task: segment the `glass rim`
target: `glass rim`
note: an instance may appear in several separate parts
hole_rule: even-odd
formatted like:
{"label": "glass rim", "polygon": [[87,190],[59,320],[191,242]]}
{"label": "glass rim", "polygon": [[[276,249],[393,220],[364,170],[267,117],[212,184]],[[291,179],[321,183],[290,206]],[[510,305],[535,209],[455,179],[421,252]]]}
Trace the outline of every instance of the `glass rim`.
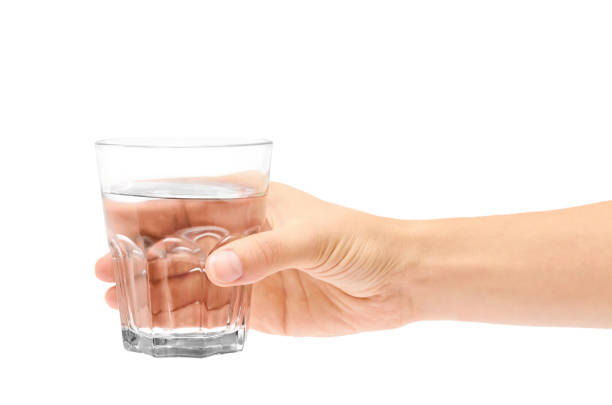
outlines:
{"label": "glass rim", "polygon": [[205,137],[193,138],[150,137],[143,137],[141,138],[135,137],[133,138],[111,138],[99,140],[95,142],[95,147],[121,147],[132,148],[155,149],[172,149],[219,148],[242,147],[265,146],[274,144],[271,140],[260,138],[256,139],[242,138],[209,138]]}

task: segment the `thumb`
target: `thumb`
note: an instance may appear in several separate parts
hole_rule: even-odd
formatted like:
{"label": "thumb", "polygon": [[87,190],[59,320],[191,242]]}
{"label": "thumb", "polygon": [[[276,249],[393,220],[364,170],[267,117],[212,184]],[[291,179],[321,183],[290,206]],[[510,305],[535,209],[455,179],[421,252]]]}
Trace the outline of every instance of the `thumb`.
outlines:
{"label": "thumb", "polygon": [[301,267],[314,267],[323,250],[322,238],[314,235],[297,226],[285,226],[280,228],[251,235],[231,242],[215,251],[207,258],[205,266],[207,274],[213,283],[223,286],[249,284],[260,280],[271,274],[288,268]]}

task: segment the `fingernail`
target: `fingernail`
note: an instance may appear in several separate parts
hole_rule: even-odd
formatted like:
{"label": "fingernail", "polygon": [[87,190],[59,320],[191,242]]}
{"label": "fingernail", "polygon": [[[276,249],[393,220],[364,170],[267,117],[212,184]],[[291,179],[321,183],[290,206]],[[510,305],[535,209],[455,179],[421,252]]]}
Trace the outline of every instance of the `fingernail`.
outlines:
{"label": "fingernail", "polygon": [[208,271],[212,271],[214,278],[223,282],[231,282],[236,280],[243,275],[241,262],[237,255],[232,250],[227,250],[223,251],[217,252],[211,255],[208,260]]}

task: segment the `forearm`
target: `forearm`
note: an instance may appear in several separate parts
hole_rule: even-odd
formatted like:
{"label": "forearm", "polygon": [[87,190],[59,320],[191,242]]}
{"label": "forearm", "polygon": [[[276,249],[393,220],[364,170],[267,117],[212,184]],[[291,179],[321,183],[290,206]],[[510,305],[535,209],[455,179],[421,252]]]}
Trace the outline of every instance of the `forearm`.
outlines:
{"label": "forearm", "polygon": [[608,202],[561,210],[511,215],[412,222],[410,225],[417,249],[408,289],[411,294],[416,316],[420,319],[445,319],[533,325],[550,325],[596,327],[612,327],[612,203]]}

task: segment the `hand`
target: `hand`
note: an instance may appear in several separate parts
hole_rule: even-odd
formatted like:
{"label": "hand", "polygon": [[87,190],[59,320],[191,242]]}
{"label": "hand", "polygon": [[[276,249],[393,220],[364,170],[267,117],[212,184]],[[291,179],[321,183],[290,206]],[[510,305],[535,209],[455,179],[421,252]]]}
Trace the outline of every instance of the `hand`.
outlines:
{"label": "hand", "polygon": [[[264,231],[225,244],[208,257],[205,268],[210,281],[219,286],[253,284],[251,319],[252,328],[268,333],[301,336],[330,336],[397,327],[415,319],[415,312],[405,277],[410,267],[408,240],[409,236],[402,221],[375,216],[322,201],[301,191],[283,184],[272,183],[269,190]],[[96,263],[96,274],[102,281],[114,281],[111,258],[107,254]],[[161,232],[186,226],[175,215],[167,221],[157,218],[155,223],[141,222]],[[117,308],[115,287],[110,287],[105,297],[110,307]],[[199,214],[183,207],[184,217],[191,218]],[[189,291],[189,279],[182,278],[181,291]]]}

